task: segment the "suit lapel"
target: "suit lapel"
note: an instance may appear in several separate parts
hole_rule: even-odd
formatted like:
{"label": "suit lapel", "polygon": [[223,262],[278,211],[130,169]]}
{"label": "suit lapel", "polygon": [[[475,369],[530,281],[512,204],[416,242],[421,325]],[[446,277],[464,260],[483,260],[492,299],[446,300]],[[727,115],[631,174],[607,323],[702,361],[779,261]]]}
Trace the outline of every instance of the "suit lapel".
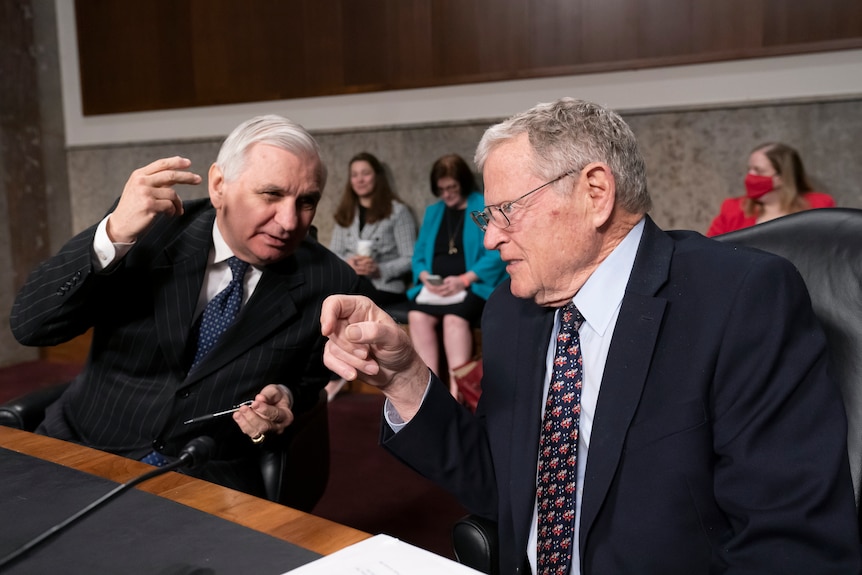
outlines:
{"label": "suit lapel", "polygon": [[178,370],[186,369],[185,361],[186,347],[194,312],[203,280],[212,239],[212,228],[215,216],[215,210],[208,210],[195,220],[164,250],[161,260],[153,268],[154,291],[153,295],[155,320],[158,342],[170,364]]}
{"label": "suit lapel", "polygon": [[361,232],[359,232],[358,225],[358,216],[354,220],[354,222],[357,227],[357,237],[369,239],[372,239],[377,230],[377,228],[380,224],[380,222],[366,223],[364,227]]}
{"label": "suit lapel", "polygon": [[615,328],[604,372],[591,434],[591,440],[585,475],[580,524],[580,546],[584,549],[589,532],[606,497],[621,457],[625,439],[639,402],[648,373],[667,301],[654,295],[667,280],[674,247],[672,241],[647,217],[643,234]]}
{"label": "suit lapel", "polygon": [[290,293],[305,282],[304,275],[296,271],[296,258],[292,256],[286,260],[265,269],[255,290],[248,302],[244,305],[235,321],[222,335],[211,350],[189,375],[186,383],[191,383],[219,369],[267,337],[276,329],[290,318],[299,312]]}
{"label": "suit lapel", "polygon": [[[212,229],[216,211],[208,210],[189,225],[164,251],[160,260],[153,268],[153,299],[157,338],[166,358],[177,371],[187,370],[189,361],[187,353],[188,340],[212,242]],[[222,336],[211,351],[186,378],[185,384],[194,382],[222,367],[267,336],[282,323],[298,312],[290,294],[291,290],[304,283],[304,277],[296,271],[296,258],[292,257],[266,268],[250,300],[245,304],[235,322]]]}
{"label": "suit lapel", "polygon": [[523,465],[534,470],[537,462],[540,429],[535,422],[541,418],[542,386],[545,375],[545,349],[550,339],[555,310],[551,308],[539,308],[541,313],[536,313],[537,306],[531,302],[520,302],[522,306],[533,306],[529,313],[522,313],[516,327],[516,347],[512,355],[517,358],[516,365],[513,405],[522,406],[512,410],[511,435],[510,444],[512,448],[509,473],[512,483],[513,522],[516,533],[516,540],[527,540],[533,511],[536,489],[535,474],[523,473]]}

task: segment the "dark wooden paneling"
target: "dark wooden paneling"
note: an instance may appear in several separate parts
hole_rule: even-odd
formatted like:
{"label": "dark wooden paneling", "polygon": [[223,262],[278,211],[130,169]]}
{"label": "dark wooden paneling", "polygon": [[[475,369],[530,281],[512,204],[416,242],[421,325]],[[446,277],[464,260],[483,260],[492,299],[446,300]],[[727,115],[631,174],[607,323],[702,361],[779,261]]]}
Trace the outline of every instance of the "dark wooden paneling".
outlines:
{"label": "dark wooden paneling", "polygon": [[692,32],[691,47],[692,53],[713,54],[725,54],[729,57],[753,54],[762,43],[763,16],[762,3],[749,0],[724,0],[720,2],[693,2],[691,9],[691,26]]}
{"label": "dark wooden paneling", "polygon": [[583,56],[579,63],[590,64],[632,61],[638,58],[639,52],[637,28],[638,28],[638,8],[639,0],[580,0],[585,9],[581,28]]}
{"label": "dark wooden paneling", "polygon": [[81,80],[85,115],[308,97],[659,66],[847,48],[862,47],[862,3],[858,0],[724,0],[717,2],[677,0],[76,0]]}
{"label": "dark wooden paneling", "polygon": [[587,2],[564,0],[556,0],[547,2],[529,3],[527,21],[529,26],[527,40],[527,69],[540,69],[567,66],[584,61],[584,14]]}
{"label": "dark wooden paneling", "polygon": [[789,44],[804,44],[858,38],[862,24],[862,3],[858,0],[819,0],[815,1],[781,0],[765,0],[764,5],[765,18],[764,23],[764,46],[783,46]]}
{"label": "dark wooden paneling", "polygon": [[199,105],[201,98],[194,91],[194,64],[188,0],[154,0],[127,2],[111,0],[89,0],[76,3],[77,32],[80,57],[79,61],[84,114],[184,107]]}

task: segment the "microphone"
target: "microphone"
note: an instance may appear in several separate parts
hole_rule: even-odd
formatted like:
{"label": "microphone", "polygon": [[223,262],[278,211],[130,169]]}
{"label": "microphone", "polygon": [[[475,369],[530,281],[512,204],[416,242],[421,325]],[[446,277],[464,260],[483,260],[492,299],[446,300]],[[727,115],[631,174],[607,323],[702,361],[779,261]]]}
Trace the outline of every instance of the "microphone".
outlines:
{"label": "microphone", "polygon": [[163,467],[159,467],[130,480],[118,486],[76,513],[37,536],[0,560],[0,569],[10,564],[41,543],[130,488],[172,470],[184,467],[191,469],[198,468],[210,460],[215,450],[215,441],[209,436],[200,436],[193,439],[182,448],[177,459]]}
{"label": "microphone", "polygon": [[175,467],[182,467],[186,466],[190,469],[198,468],[208,462],[211,458],[215,449],[215,442],[210,436],[200,436],[193,439],[180,450],[178,460],[184,463]]}

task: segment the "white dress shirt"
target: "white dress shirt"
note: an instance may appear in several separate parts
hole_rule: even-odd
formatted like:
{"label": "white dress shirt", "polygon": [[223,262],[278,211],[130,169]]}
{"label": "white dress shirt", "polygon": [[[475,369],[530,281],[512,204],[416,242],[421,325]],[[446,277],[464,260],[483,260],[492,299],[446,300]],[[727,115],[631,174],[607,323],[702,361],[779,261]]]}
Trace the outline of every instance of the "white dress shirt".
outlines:
{"label": "white dress shirt", "polygon": [[[577,461],[576,509],[572,566],[570,570],[570,575],[580,575],[579,556],[579,530],[584,480],[593,421],[606,360],[622,301],[643,231],[644,223],[642,219],[598,267],[572,299],[585,320],[578,331],[583,365],[583,375]],[[555,324],[546,354],[546,372],[543,395],[543,412],[553,370],[552,366],[556,347],[556,337],[559,330],[559,309],[555,318]],[[534,508],[527,548],[527,554],[533,573],[536,573],[537,539],[537,513],[534,500]]]}
{"label": "white dress shirt", "polygon": [[[234,255],[224,240],[215,221],[212,232],[213,240],[213,247],[209,252],[206,272],[193,318],[196,319],[203,311],[209,301],[229,284],[232,278],[232,273],[226,261]],[[97,272],[103,270],[120,261],[134,245],[134,243],[111,242],[106,229],[109,215],[100,222],[97,228],[93,246],[96,259],[94,263]],[[244,277],[243,294],[243,305],[247,302],[253,293],[262,275],[262,270],[254,266],[250,266]]]}

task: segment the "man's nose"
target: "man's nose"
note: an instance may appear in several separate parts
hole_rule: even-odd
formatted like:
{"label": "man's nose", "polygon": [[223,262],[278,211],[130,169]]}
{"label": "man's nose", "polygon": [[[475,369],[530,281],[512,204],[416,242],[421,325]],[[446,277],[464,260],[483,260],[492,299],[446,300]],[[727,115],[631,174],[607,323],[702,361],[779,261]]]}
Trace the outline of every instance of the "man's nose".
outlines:
{"label": "man's nose", "polygon": [[296,204],[294,200],[288,200],[279,203],[276,209],[275,220],[277,224],[285,230],[290,231],[296,229],[298,225],[298,213],[296,208]]}
{"label": "man's nose", "polygon": [[502,241],[505,234],[503,232],[500,228],[489,222],[484,232],[483,245],[487,250],[493,250],[498,249],[499,245]]}

